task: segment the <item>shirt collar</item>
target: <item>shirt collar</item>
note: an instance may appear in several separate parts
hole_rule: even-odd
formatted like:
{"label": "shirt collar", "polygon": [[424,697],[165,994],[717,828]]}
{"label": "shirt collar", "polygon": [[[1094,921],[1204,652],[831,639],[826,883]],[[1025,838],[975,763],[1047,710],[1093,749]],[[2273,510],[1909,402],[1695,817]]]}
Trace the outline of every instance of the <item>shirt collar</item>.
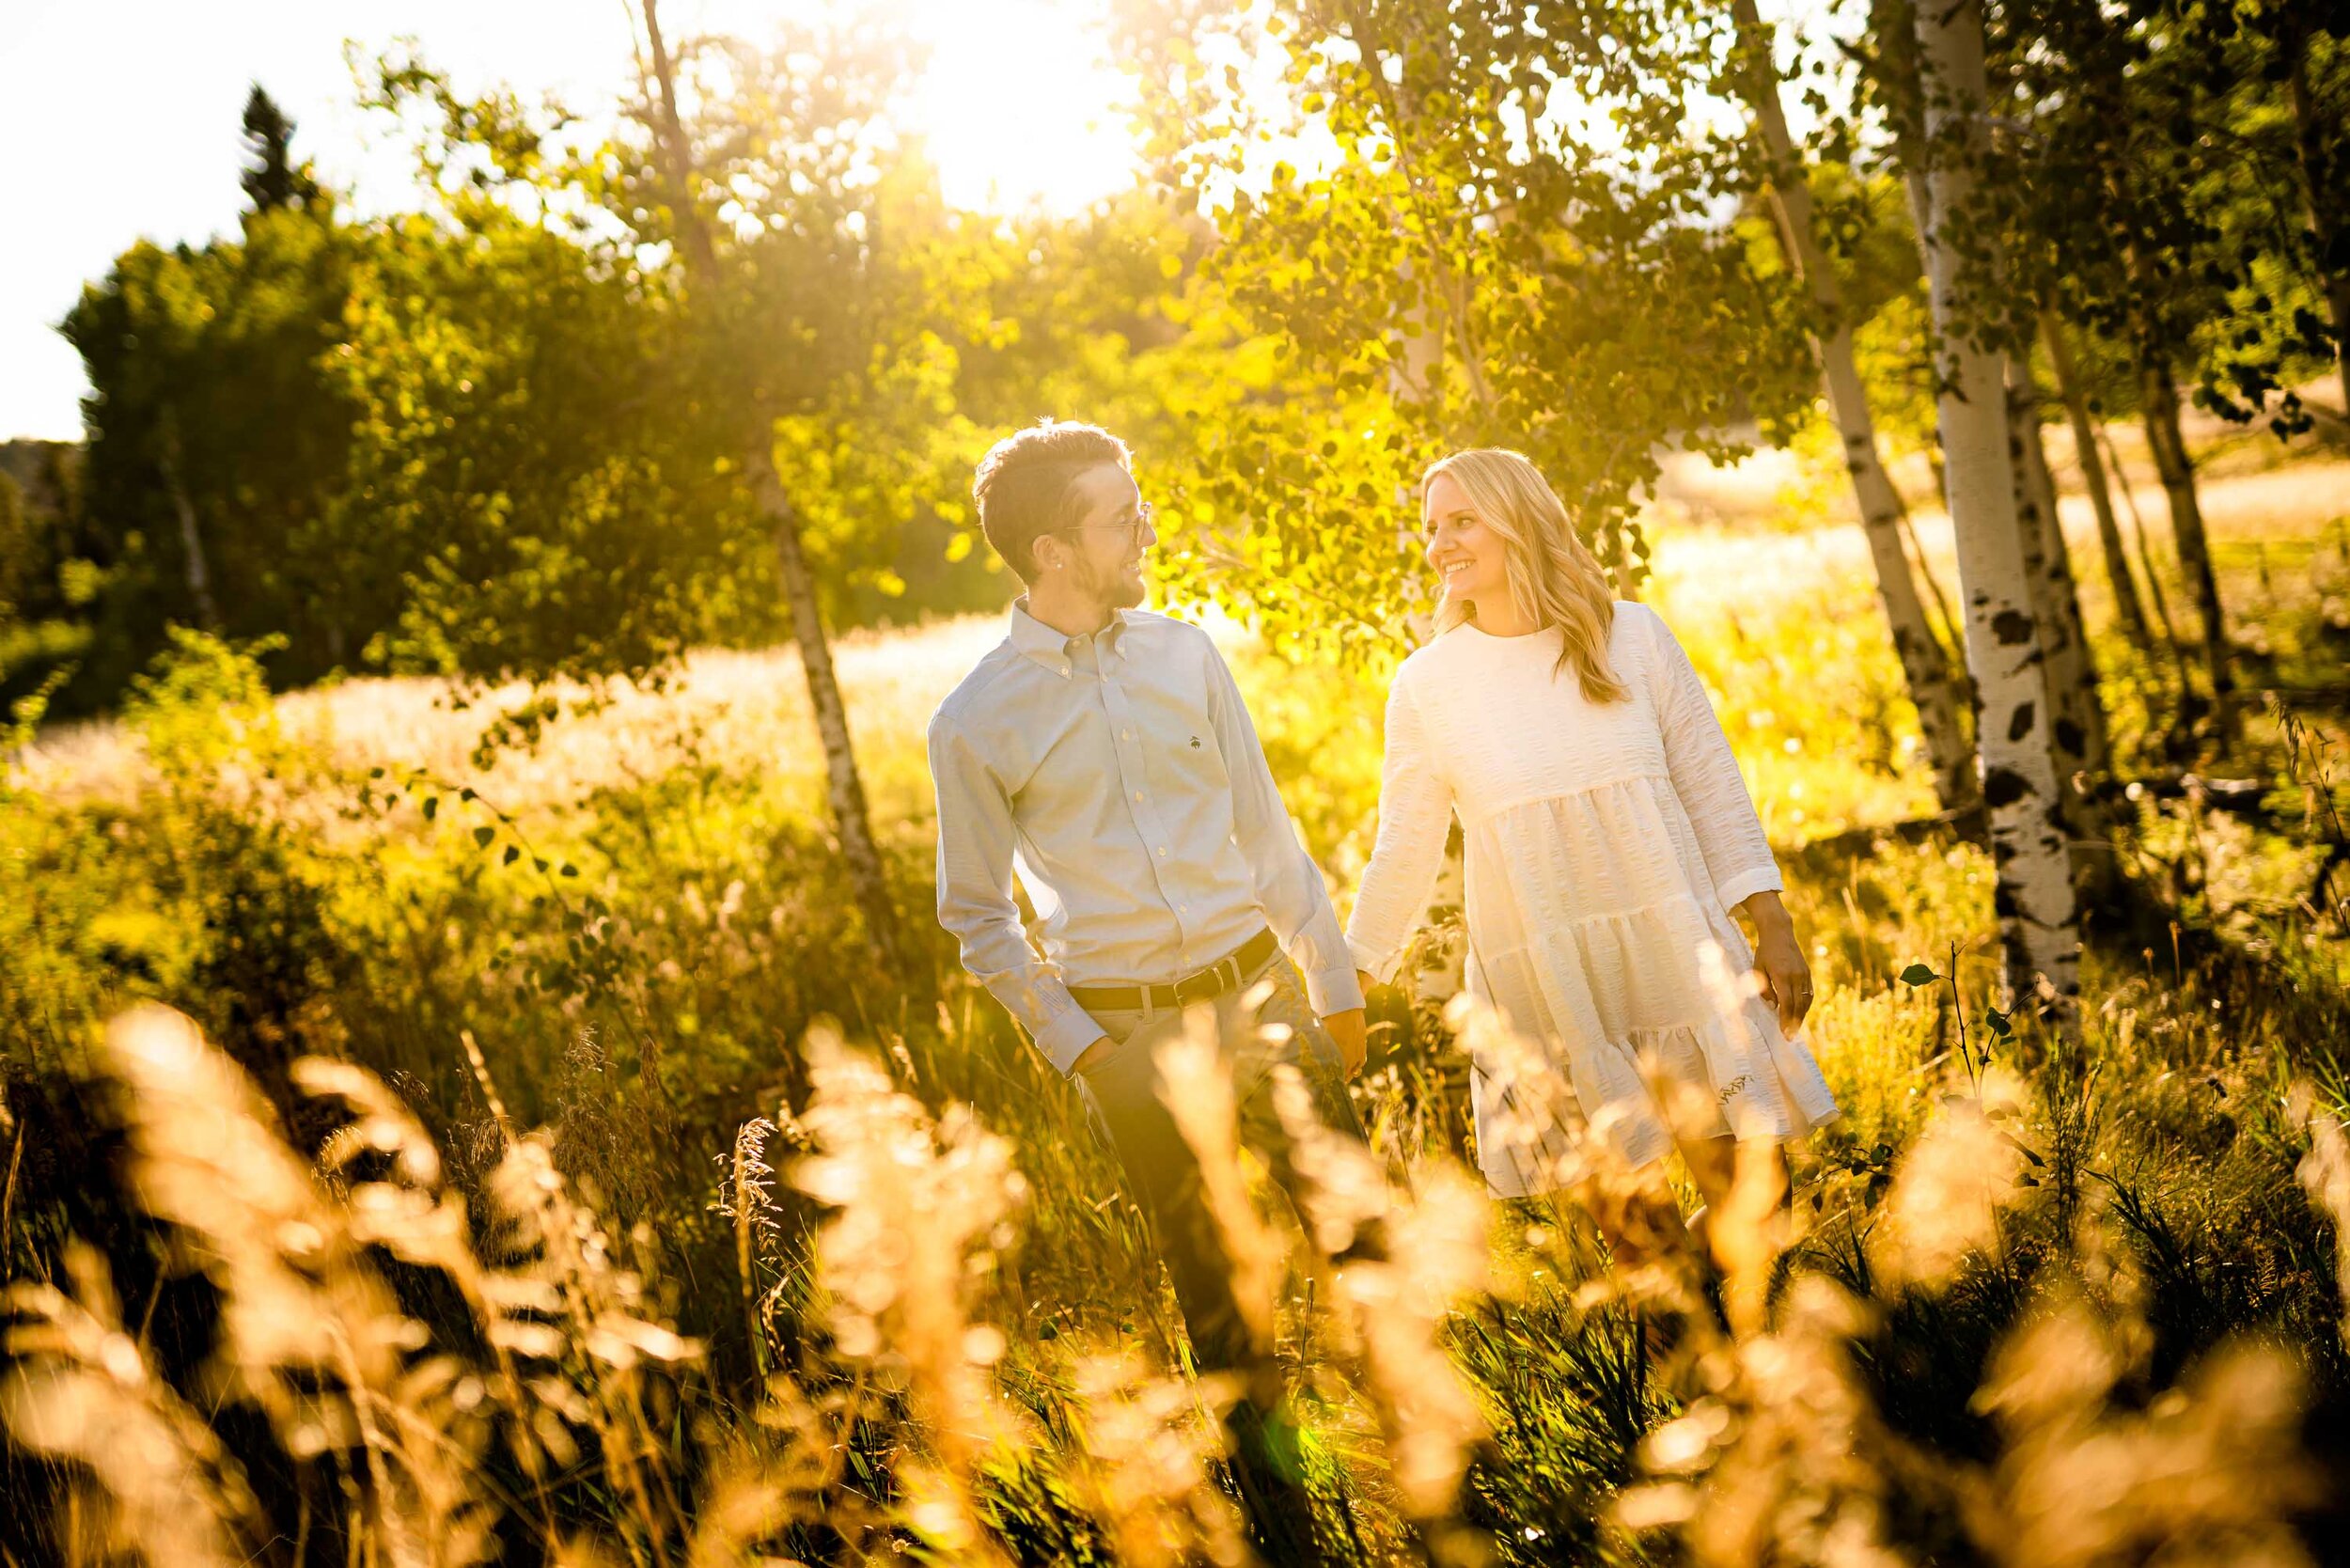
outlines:
{"label": "shirt collar", "polygon": [[[1022,595],[1011,607],[1009,639],[1018,652],[1064,678],[1072,673],[1071,651],[1075,640],[1041,621],[1028,613],[1026,595]],[[1114,610],[1109,621],[1095,638],[1098,650],[1124,658],[1124,637],[1131,624],[1122,610]]]}

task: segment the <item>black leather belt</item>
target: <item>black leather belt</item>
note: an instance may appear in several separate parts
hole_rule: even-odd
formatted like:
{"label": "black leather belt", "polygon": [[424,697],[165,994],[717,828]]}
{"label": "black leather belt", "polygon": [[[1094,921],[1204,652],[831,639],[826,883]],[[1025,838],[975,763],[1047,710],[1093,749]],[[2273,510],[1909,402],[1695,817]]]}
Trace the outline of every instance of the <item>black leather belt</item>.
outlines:
{"label": "black leather belt", "polygon": [[1088,1011],[1140,1011],[1146,1009],[1175,1008],[1215,998],[1236,989],[1278,949],[1273,932],[1264,929],[1218,962],[1169,985],[1069,987],[1070,997]]}

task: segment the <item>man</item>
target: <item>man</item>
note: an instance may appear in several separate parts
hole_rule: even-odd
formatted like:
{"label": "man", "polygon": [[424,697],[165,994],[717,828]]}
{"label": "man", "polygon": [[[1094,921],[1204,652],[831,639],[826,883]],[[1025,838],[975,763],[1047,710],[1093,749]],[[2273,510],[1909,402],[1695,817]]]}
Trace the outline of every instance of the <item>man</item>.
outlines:
{"label": "man", "polygon": [[[938,909],[969,970],[1004,1004],[1055,1067],[1073,1076],[1157,1234],[1201,1372],[1240,1371],[1247,1390],[1228,1419],[1235,1440],[1234,1474],[1268,1557],[1311,1556],[1308,1517],[1268,1346],[1251,1341],[1191,1154],[1162,1099],[1153,1051],[1180,1030],[1188,1005],[1214,1002],[1245,1138],[1287,1188],[1295,1180],[1271,1097],[1276,1068],[1295,1066],[1334,1131],[1362,1137],[1343,1082],[1362,1066],[1366,1028],[1354,964],[1318,870],[1297,841],[1236,685],[1211,640],[1195,626],[1136,609],[1144,596],[1141,558],[1157,539],[1120,441],[1092,425],[1044,423],[999,442],[979,463],[974,488],[983,532],[1028,590],[1012,607],[1009,634],[944,700],[928,731],[939,812]],[[1012,895],[1016,871],[1042,917],[1042,954],[1030,942]],[[1268,994],[1251,1024],[1242,999],[1262,986]]]}

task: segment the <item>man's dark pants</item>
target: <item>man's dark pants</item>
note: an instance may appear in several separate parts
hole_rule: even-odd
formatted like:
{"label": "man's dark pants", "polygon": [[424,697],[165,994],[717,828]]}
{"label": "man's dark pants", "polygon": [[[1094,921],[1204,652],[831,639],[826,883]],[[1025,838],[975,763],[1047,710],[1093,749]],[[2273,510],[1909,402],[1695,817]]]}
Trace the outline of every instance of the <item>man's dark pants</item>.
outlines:
{"label": "man's dark pants", "polygon": [[[1115,1048],[1078,1077],[1096,1126],[1120,1159],[1131,1192],[1152,1226],[1183,1311],[1198,1372],[1241,1373],[1245,1391],[1226,1419],[1233,1440],[1233,1472],[1265,1554],[1277,1561],[1313,1560],[1309,1505],[1301,1483],[1294,1427],[1281,1412],[1280,1375],[1268,1348],[1255,1345],[1233,1292],[1230,1262],[1202,1194],[1198,1165],[1163,1098],[1153,1052],[1184,1030],[1183,1009],[1091,1012]],[[1230,1067],[1241,1143],[1263,1159],[1277,1184],[1298,1203],[1303,1196],[1290,1156],[1291,1141],[1274,1106],[1276,1069],[1295,1067],[1324,1127],[1360,1142],[1364,1135],[1347,1091],[1339,1048],[1313,1011],[1294,965],[1277,954],[1215,1003],[1224,1058]],[[1252,1016],[1243,1002],[1266,985],[1271,992]],[[1286,1026],[1286,1038],[1267,1039],[1264,1026]],[[1364,1256],[1377,1244],[1367,1236],[1353,1251]]]}

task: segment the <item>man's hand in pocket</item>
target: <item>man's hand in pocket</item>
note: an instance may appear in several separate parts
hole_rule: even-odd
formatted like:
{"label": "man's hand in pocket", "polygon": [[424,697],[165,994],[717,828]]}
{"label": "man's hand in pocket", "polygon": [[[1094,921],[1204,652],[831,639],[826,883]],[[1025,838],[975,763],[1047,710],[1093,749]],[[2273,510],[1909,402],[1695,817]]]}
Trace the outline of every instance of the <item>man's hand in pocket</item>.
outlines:
{"label": "man's hand in pocket", "polygon": [[1107,1035],[1100,1037],[1081,1054],[1072,1065],[1072,1073],[1076,1074],[1086,1074],[1102,1065],[1109,1058],[1115,1047],[1115,1043]]}

